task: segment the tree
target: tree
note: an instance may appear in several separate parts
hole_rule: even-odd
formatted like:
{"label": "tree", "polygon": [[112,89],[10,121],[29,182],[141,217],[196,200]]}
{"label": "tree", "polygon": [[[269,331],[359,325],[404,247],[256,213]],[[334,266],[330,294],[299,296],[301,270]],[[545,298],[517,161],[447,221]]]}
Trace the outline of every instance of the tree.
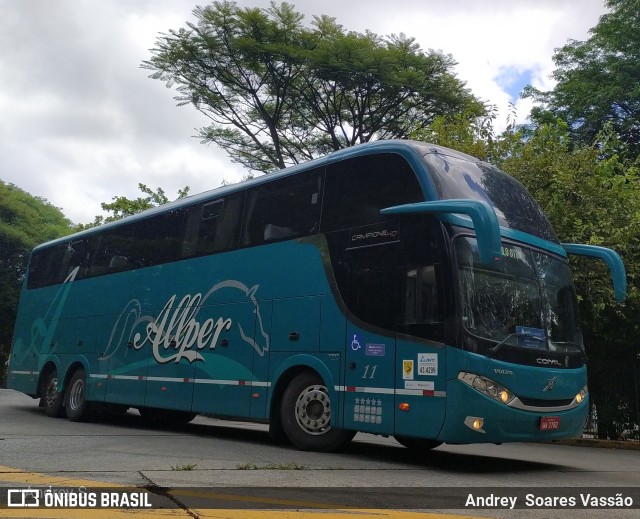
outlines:
{"label": "tree", "polygon": [[303,16],[288,3],[272,4],[270,9],[241,9],[235,3],[224,1],[193,10],[197,21],[158,37],[150,59],[142,63],[142,67],[153,71],[152,77],[177,88],[178,105],[191,104],[212,121],[198,132],[202,142],[219,144],[233,160],[253,170],[267,172],[316,157],[338,149],[379,138],[402,138],[428,125],[436,115],[464,110],[482,114],[486,109],[451,72],[454,62],[450,56],[435,51],[423,52],[414,40],[403,35],[384,38],[370,32],[363,33],[347,32],[331,18],[324,16],[314,17],[310,28],[303,25]]}
{"label": "tree", "polygon": [[[88,224],[80,224],[75,227],[76,231],[98,226],[102,224],[118,220],[139,213],[143,211],[166,203],[170,201],[163,189],[159,187],[154,191],[144,184],[139,182],[138,187],[141,192],[148,196],[132,199],[122,196],[114,196],[111,203],[101,203],[102,210],[113,213],[109,216],[105,217],[101,215],[96,216],[93,222]],[[181,199],[187,196],[190,189],[188,185],[183,188],[178,190],[178,195],[177,199]]]}
{"label": "tree", "polygon": [[556,69],[551,76],[558,82],[552,91],[544,92],[528,87],[523,95],[533,98],[539,104],[532,110],[532,117],[537,123],[552,122],[559,117],[568,123],[573,139],[582,144],[590,145],[607,124],[634,157],[640,154],[640,47],[640,0],[607,0],[606,5],[611,11],[601,17],[587,41],[572,40],[555,52],[554,59]]}
{"label": "tree", "polygon": [[71,222],[63,215],[61,211],[42,198],[32,196],[12,184],[5,183],[0,180],[0,381],[3,380],[5,366],[10,350],[20,288],[25,275],[30,251],[38,244],[68,234],[72,232]]}

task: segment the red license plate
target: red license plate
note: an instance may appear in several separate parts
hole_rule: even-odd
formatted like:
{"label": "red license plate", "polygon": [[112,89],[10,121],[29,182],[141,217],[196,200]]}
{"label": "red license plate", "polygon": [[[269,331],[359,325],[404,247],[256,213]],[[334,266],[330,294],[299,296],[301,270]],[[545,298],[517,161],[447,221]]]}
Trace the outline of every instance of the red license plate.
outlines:
{"label": "red license plate", "polygon": [[551,416],[549,417],[541,417],[540,422],[540,427],[539,427],[541,431],[551,431],[560,429],[560,417]]}

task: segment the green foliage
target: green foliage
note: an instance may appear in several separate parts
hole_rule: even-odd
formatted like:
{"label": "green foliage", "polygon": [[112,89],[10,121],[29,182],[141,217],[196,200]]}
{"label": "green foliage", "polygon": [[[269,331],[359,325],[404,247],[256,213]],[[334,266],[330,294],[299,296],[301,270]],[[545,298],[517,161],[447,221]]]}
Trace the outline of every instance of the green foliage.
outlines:
{"label": "green foliage", "polygon": [[[113,197],[113,201],[109,203],[101,203],[102,210],[113,213],[106,217],[100,215],[96,216],[93,222],[88,224],[80,224],[75,227],[76,231],[98,226],[102,224],[118,220],[139,213],[143,211],[166,203],[170,201],[163,189],[159,187],[154,191],[144,184],[139,183],[138,187],[141,192],[148,196],[131,199],[121,196],[117,196]],[[181,199],[187,196],[190,188],[187,186],[179,190],[177,199]]]}
{"label": "green foliage", "polygon": [[[488,162],[497,162],[509,154],[510,148],[519,140],[520,135],[514,132],[515,127],[513,122],[509,122],[507,129],[498,139],[495,134],[493,124],[496,117],[496,109],[492,109],[487,113],[479,117],[475,112],[465,112],[448,115],[437,116],[429,126],[413,133],[410,138],[417,140],[432,143],[451,148]],[[510,118],[514,120],[516,114],[512,113]]]}
{"label": "green foliage", "polygon": [[625,304],[616,304],[613,300],[609,273],[602,263],[586,259],[571,259],[574,279],[580,299],[586,351],[589,356],[589,375],[591,395],[597,407],[600,437],[617,438],[623,423],[628,422],[629,411],[638,395],[633,392],[634,382],[635,348],[640,327],[637,318],[640,312],[640,216],[639,163],[624,160],[618,152],[625,149],[611,125],[606,125],[591,146],[572,146],[570,132],[567,124],[559,121],[556,125],[546,124],[536,129],[528,140],[520,142],[502,164],[503,169],[522,181],[542,206],[562,241],[608,246],[621,254],[628,272],[629,296]]}
{"label": "green foliage", "polygon": [[[499,164],[503,169],[522,182],[541,205],[562,241],[607,246],[616,249],[626,261],[631,279],[637,279],[638,259],[637,255],[640,233],[640,193],[638,188],[638,165],[623,163],[618,155],[609,153],[609,147],[619,145],[612,131],[606,128],[592,146],[570,146],[570,135],[566,123],[559,122],[554,125],[546,124],[536,129],[529,139],[518,142],[511,148],[508,156]],[[603,308],[611,299],[610,283],[605,271],[597,262],[587,261],[575,272],[577,285],[584,300],[598,308]],[[638,297],[633,284],[631,298]]]}
{"label": "green foliage", "polygon": [[215,2],[208,6],[194,9],[197,22],[159,36],[151,58],[141,65],[153,72],[152,77],[177,88],[179,105],[191,104],[211,119],[211,124],[199,131],[203,143],[216,143],[226,150],[232,160],[254,170],[267,172],[376,138],[404,138],[431,123],[436,116],[464,111],[481,115],[486,109],[451,72],[455,63],[451,57],[435,51],[423,52],[412,38],[393,35],[385,38],[369,32],[363,34],[346,31],[331,18],[324,16],[315,17],[310,28],[303,25],[303,16],[288,3],[272,4],[270,9],[240,8],[233,2]]}
{"label": "green foliage", "polygon": [[65,218],[61,211],[42,198],[32,196],[12,184],[7,184],[0,180],[0,380],[3,380],[3,372],[9,352],[20,289],[25,274],[30,251],[38,244],[68,234],[72,231],[71,222]]}
{"label": "green foliage", "polygon": [[640,0],[609,0],[605,3],[612,10],[600,18],[587,41],[570,41],[555,52],[554,59],[556,66],[553,76],[557,83],[553,90],[545,93],[528,86],[524,96],[533,98],[539,103],[532,113],[533,119],[539,124],[552,121],[559,117],[568,122],[572,137],[583,145],[590,145],[607,125],[629,152],[636,157],[640,152],[640,44]]}

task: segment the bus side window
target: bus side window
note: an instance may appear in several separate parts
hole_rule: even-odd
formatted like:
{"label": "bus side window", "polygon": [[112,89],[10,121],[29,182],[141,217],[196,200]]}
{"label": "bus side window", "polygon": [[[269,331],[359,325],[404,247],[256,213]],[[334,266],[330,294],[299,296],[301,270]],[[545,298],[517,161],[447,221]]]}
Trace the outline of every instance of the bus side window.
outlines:
{"label": "bus side window", "polygon": [[94,248],[88,274],[89,278],[90,277],[130,270],[135,267],[129,260],[132,253],[134,239],[132,224],[116,228],[97,236],[93,243]]}
{"label": "bus side window", "polygon": [[62,283],[76,267],[80,267],[74,279],[77,280],[82,279],[85,275],[88,262],[88,254],[85,240],[77,240],[70,243],[62,244],[42,250],[37,251],[33,254],[29,268],[28,289],[37,288]]}
{"label": "bus side window", "polygon": [[403,204],[424,201],[424,197],[416,176],[411,167],[403,157],[397,154],[385,153],[358,157],[334,163],[327,166],[326,181],[322,214],[322,232],[329,232],[376,223],[383,219],[379,212],[383,208]]}
{"label": "bus side window", "polygon": [[186,211],[184,239],[181,254],[182,258],[207,255],[230,250],[237,249],[245,191],[234,193],[223,198],[190,207]]}
{"label": "bus side window", "polygon": [[86,244],[85,240],[76,240],[63,246],[64,250],[61,267],[58,276],[57,283],[64,281],[75,268],[79,268],[75,278],[77,280],[84,278],[88,263],[88,254],[86,248]]}
{"label": "bus side window", "polygon": [[404,287],[403,304],[397,325],[398,331],[412,335],[440,341],[445,339],[445,315],[450,315],[454,311],[443,287],[449,284],[446,280],[449,275],[446,265],[448,264],[442,226],[440,222],[432,216],[423,215],[419,216],[403,217],[400,228],[400,233],[420,238],[403,241],[403,251]]}
{"label": "bus side window", "polygon": [[243,246],[252,246],[314,234],[318,232],[322,175],[322,167],[317,170],[303,173],[257,186],[248,191],[247,202],[245,212],[245,222],[242,239]]}
{"label": "bus side window", "polygon": [[34,252],[30,262],[27,287],[30,289],[43,287],[55,284],[59,282],[59,276],[63,261],[64,253],[64,246],[60,245],[39,250]]}
{"label": "bus side window", "polygon": [[179,258],[181,248],[183,229],[183,211],[175,210],[132,223],[134,239],[129,243],[127,259],[131,264],[131,268],[139,268],[162,264],[175,261]]}

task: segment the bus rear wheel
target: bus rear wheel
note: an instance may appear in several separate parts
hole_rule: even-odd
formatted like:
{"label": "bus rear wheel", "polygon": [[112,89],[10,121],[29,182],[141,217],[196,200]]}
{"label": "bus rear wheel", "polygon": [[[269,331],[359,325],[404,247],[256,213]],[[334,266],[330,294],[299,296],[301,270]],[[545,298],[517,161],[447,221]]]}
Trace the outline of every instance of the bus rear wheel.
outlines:
{"label": "bus rear wheel", "polygon": [[441,442],[434,440],[425,439],[398,435],[394,437],[400,444],[407,448],[417,452],[420,451],[426,451],[431,450],[440,446],[444,442]]}
{"label": "bus rear wheel", "polygon": [[58,387],[59,383],[57,371],[54,367],[46,375],[43,382],[42,401],[45,412],[49,417],[61,417],[64,413],[64,409],[63,405],[64,401],[64,397],[63,393],[58,392]]}
{"label": "bus rear wheel", "polygon": [[84,369],[80,368],[75,371],[70,379],[65,392],[65,406],[67,417],[70,421],[75,422],[85,421],[89,418],[90,410],[90,404],[86,399],[86,374]]}
{"label": "bus rear wheel", "polygon": [[351,440],[356,432],[331,427],[331,403],[327,388],[319,375],[309,372],[303,372],[294,377],[286,388],[281,403],[281,413],[282,427],[286,435],[296,448],[303,450],[327,452],[336,450]]}

